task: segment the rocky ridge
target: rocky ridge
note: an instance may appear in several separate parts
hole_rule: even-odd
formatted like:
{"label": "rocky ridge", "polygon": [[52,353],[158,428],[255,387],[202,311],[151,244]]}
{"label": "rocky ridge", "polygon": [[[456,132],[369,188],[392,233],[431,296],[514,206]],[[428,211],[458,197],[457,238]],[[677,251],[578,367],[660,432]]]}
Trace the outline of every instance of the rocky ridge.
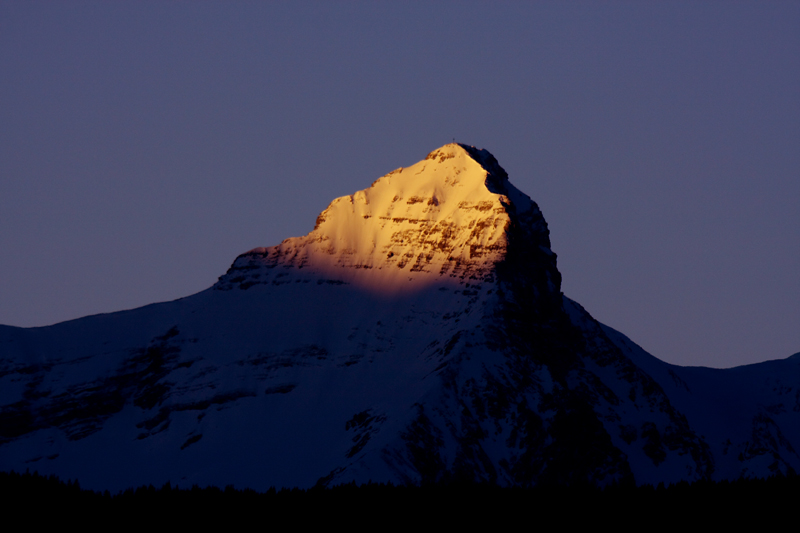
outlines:
{"label": "rocky ridge", "polygon": [[227,274],[220,279],[216,289],[245,288],[257,284],[282,282],[279,277],[291,268],[329,277],[333,280],[390,292],[406,290],[409,282],[433,283],[437,277],[476,281],[492,278],[495,265],[508,257],[510,242],[515,238],[534,248],[539,247],[538,262],[547,268],[551,291],[559,292],[560,278],[550,246],[547,225],[537,205],[509,182],[507,174],[488,151],[458,144],[449,144],[432,152],[422,161],[408,168],[399,168],[376,180],[370,188],[334,200],[318,217],[313,232],[303,237],[287,239],[277,246],[254,249],[238,257]]}

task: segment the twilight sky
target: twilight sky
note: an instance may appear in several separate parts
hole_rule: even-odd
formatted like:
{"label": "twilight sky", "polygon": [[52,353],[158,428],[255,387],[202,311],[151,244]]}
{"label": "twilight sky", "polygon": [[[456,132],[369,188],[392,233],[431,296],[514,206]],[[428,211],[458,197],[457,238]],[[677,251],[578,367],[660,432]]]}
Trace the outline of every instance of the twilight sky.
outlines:
{"label": "twilight sky", "polygon": [[798,2],[148,2],[0,2],[0,325],[35,326],[182,297],[210,287],[239,253],[311,231],[316,217],[332,199],[367,187],[380,175],[423,159],[428,152],[454,140],[492,151],[517,187],[538,202],[548,222],[565,292],[599,320],[623,332],[655,356],[676,364],[726,367],[788,356],[800,350],[800,7]]}

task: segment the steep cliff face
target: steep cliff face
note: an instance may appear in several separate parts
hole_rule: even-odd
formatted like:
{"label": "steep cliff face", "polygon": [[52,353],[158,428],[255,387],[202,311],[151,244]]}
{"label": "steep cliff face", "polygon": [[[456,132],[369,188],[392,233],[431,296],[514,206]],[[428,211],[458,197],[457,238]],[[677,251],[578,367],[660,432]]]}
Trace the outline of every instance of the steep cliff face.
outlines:
{"label": "steep cliff face", "polygon": [[[0,469],[32,469],[80,480],[84,487],[115,490],[147,483],[238,485],[256,488],[373,481],[404,483],[486,481],[506,486],[557,483],[665,482],[789,472],[800,468],[800,444],[797,357],[736,372],[674,367],[658,361],[618,333],[596,322],[580,305],[564,297],[543,214],[530,198],[515,188],[491,153],[452,143],[430,153],[425,160],[377,179],[370,188],[331,202],[310,234],[242,254],[212,288],[187,298],[117,313],[93,316],[44,328],[0,328]],[[734,416],[726,406],[739,405]]]}
{"label": "steep cliff face", "polygon": [[457,144],[450,144],[428,154],[426,159],[408,168],[400,168],[376,180],[369,188],[335,200],[319,215],[314,231],[303,237],[287,239],[277,246],[255,249],[240,256],[216,285],[217,289],[247,288],[255,284],[280,283],[279,275],[301,270],[338,281],[389,293],[449,280],[493,280],[496,265],[507,260],[524,261],[536,255],[534,264],[542,273],[542,290],[556,294],[561,289],[555,254],[551,252],[547,226],[539,208],[530,198],[511,185],[505,172],[489,152]]}

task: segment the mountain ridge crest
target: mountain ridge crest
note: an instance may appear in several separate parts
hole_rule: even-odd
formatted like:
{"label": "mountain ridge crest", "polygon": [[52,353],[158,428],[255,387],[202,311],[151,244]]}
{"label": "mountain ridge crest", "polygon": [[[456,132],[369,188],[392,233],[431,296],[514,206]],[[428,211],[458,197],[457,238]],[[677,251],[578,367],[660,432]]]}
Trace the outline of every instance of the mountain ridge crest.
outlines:
{"label": "mountain ridge crest", "polygon": [[542,247],[555,263],[555,256],[550,249],[547,225],[536,203],[509,182],[507,173],[487,150],[452,142],[432,151],[421,161],[407,168],[399,168],[375,180],[369,188],[336,199],[318,216],[313,230],[305,236],[286,239],[276,246],[255,248],[239,256],[228,271],[215,285],[216,289],[248,288],[255,284],[279,282],[272,273],[276,267],[304,270],[333,280],[391,292],[403,290],[410,282],[434,283],[443,279],[483,279],[491,275],[495,265],[507,257],[511,232],[523,230],[527,240]]}

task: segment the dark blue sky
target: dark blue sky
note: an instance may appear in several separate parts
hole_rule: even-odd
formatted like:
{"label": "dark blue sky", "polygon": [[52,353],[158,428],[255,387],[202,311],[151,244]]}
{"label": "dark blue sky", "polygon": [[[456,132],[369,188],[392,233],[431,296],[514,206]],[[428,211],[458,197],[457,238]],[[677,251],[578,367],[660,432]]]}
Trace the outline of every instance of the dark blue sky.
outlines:
{"label": "dark blue sky", "polygon": [[409,166],[452,139],[490,150],[507,170],[513,183],[538,202],[548,221],[565,292],[602,322],[620,330],[659,358],[680,364],[728,366],[787,356],[800,350],[800,5],[796,2],[303,2],[0,2],[0,324],[34,326],[181,297],[208,288],[240,252],[306,233],[331,199],[368,187],[376,178],[400,166]]}

